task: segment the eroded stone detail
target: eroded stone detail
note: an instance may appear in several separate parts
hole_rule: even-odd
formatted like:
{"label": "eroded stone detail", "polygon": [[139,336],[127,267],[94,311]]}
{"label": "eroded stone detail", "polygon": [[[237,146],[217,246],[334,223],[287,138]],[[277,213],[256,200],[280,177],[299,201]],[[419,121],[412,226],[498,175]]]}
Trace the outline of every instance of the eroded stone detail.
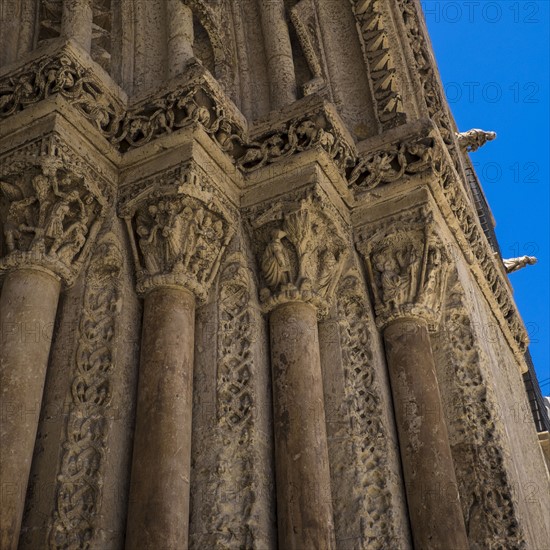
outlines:
{"label": "eroded stone detail", "polygon": [[508,274],[512,273],[524,268],[528,265],[535,265],[538,261],[536,257],[528,256],[517,257],[519,258],[504,259],[503,261],[505,269]]}
{"label": "eroded stone detail", "polygon": [[[380,549],[395,547],[397,538],[390,486],[392,474],[389,464],[388,434],[382,419],[383,415],[380,399],[381,391],[376,377],[372,347],[372,335],[368,324],[369,314],[365,291],[359,273],[353,268],[343,276],[337,290],[337,316],[344,373],[344,389],[349,421],[345,424],[351,443],[349,452],[345,452],[342,443],[338,441],[338,469],[334,468],[332,489],[337,540],[342,539],[341,544],[347,547],[359,549],[367,548]],[[352,472],[353,483],[352,487],[339,481],[340,472]],[[360,536],[349,547],[346,539],[353,532]]]}
{"label": "eroded stone detail", "polygon": [[456,134],[457,140],[460,148],[464,153],[474,152],[484,145],[488,142],[494,140],[497,136],[495,132],[489,132],[478,129],[473,129],[466,132]]}
{"label": "eroded stone detail", "polygon": [[321,315],[326,313],[334,295],[334,291],[348,255],[347,244],[341,230],[323,206],[323,200],[320,195],[310,194],[306,198],[296,201],[280,201],[251,220],[255,239],[258,244],[258,262],[262,276],[263,285],[260,291],[260,299],[264,310],[268,311],[280,304],[293,301],[306,301],[316,306]]}
{"label": "eroded stone detail", "polygon": [[406,117],[401,94],[402,87],[398,81],[396,66],[389,42],[387,26],[381,0],[351,0],[362,42],[363,50],[368,69],[368,73],[372,88],[373,96],[376,103],[376,112],[379,124],[381,129],[387,129],[406,123]]}
{"label": "eroded stone detail", "polygon": [[200,300],[205,300],[218,271],[224,251],[233,237],[234,229],[230,222],[229,216],[209,192],[202,189],[196,175],[188,173],[184,180],[176,181],[166,186],[149,187],[136,197],[121,206],[120,215],[125,219],[132,244],[136,269],[138,294],[159,286],[182,286],[193,292]]}
{"label": "eroded stone detail", "polygon": [[381,185],[398,181],[406,175],[420,174],[434,169],[440,156],[437,142],[431,136],[413,138],[392,143],[381,149],[359,156],[357,162],[349,174],[347,180],[350,187],[355,190],[358,195],[369,191]]}
{"label": "eroded stone detail", "polygon": [[432,328],[438,325],[441,312],[441,302],[445,291],[450,262],[447,250],[432,228],[431,214],[425,210],[414,215],[408,214],[389,218],[371,232],[363,232],[358,243],[358,248],[365,260],[369,282],[373,293],[378,326],[383,327],[395,320],[402,318],[423,318]]}
{"label": "eroded stone detail", "polygon": [[517,513],[517,497],[504,467],[503,435],[498,424],[498,405],[483,372],[487,358],[478,344],[463,289],[453,274],[448,294],[440,341],[448,361],[446,368],[452,368],[451,387],[441,389],[452,392],[448,400],[452,405],[449,415],[449,434],[464,517],[471,548],[476,549],[526,548],[526,541]]}
{"label": "eroded stone detail", "polygon": [[10,165],[4,165],[0,173],[1,206],[0,211],[3,228],[3,256],[0,260],[0,271],[6,271],[26,266],[33,266],[49,270],[61,278],[68,284],[72,284],[87,256],[106,214],[107,203],[98,186],[75,167],[67,166],[62,158],[53,153],[34,157],[19,156],[11,159]]}
{"label": "eroded stone detail", "polygon": [[290,9],[290,17],[294,26],[306,58],[313,77],[310,81],[305,83],[303,87],[303,93],[306,95],[322,91],[327,86],[327,70],[323,47],[320,42],[321,32],[318,21],[316,8],[313,0],[302,0]]}
{"label": "eroded stone detail", "polygon": [[71,384],[71,400],[68,411],[65,435],[56,491],[55,511],[51,521],[47,546],[53,550],[72,548],[88,549],[93,547],[95,520],[101,501],[102,492],[101,471],[104,466],[108,434],[108,411],[111,404],[111,375],[115,365],[116,317],[120,307],[120,294],[118,281],[122,266],[122,255],[116,237],[108,232],[97,244],[86,274],[86,288],[84,292],[74,367],[74,377]]}

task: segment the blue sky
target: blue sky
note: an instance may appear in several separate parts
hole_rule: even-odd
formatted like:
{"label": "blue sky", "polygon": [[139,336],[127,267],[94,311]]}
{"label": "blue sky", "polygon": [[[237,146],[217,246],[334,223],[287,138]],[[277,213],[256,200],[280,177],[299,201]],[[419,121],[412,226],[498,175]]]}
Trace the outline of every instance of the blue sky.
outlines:
{"label": "blue sky", "polygon": [[549,69],[550,0],[476,0],[421,0],[448,101],[461,132],[476,128],[497,131],[497,139],[471,155],[497,224],[496,231],[504,258],[534,254],[540,263],[510,275],[517,303],[531,338],[531,351],[543,394],[550,395],[550,233],[549,154],[550,150]]}

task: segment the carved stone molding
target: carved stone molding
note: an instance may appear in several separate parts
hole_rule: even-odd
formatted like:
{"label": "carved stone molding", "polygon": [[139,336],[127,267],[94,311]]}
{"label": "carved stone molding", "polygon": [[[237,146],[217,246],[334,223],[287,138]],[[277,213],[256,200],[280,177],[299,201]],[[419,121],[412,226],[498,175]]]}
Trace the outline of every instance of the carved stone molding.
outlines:
{"label": "carved stone molding", "polygon": [[381,131],[406,123],[406,115],[403,103],[402,93],[403,87],[398,81],[396,66],[389,41],[386,16],[383,10],[383,0],[351,0],[361,38],[362,45],[375,104],[377,117]]}
{"label": "carved stone molding", "polygon": [[120,290],[117,283],[122,267],[122,256],[117,238],[111,233],[107,233],[97,244],[86,273],[86,289],[84,293],[74,368],[74,377],[71,384],[71,400],[68,411],[65,438],[57,480],[55,509],[49,529],[49,549],[78,548],[90,548],[94,539],[95,527],[94,519],[100,507],[102,495],[101,471],[104,466],[108,432],[108,411],[111,404],[112,388],[111,376],[114,366],[116,317],[120,307]]}
{"label": "carved stone molding", "polygon": [[157,286],[172,286],[185,287],[201,300],[206,300],[210,288],[217,274],[225,250],[234,235],[234,228],[230,214],[201,183],[197,174],[189,170],[179,179],[168,183],[152,181],[145,189],[122,204],[119,215],[125,219],[133,251],[137,280],[137,292],[143,294]]}
{"label": "carved stone molding", "polygon": [[35,147],[28,147],[0,160],[0,217],[3,227],[3,238],[1,242],[0,272],[26,267],[47,270],[62,279],[65,284],[70,285],[74,282],[87,258],[107,212],[112,193],[88,171],[64,150],[57,138],[44,138],[41,143],[37,143]]}
{"label": "carved stone molding", "polygon": [[327,313],[333,298],[335,289],[348,255],[348,244],[343,228],[332,212],[327,204],[327,200],[319,191],[314,190],[300,196],[281,199],[271,206],[252,209],[249,214],[257,250],[257,258],[261,274],[260,302],[265,312],[287,302],[302,301],[313,304],[321,317]]}
{"label": "carved stone molding", "polygon": [[355,193],[358,200],[365,193],[383,185],[398,181],[407,175],[421,174],[435,169],[440,158],[437,141],[428,133],[427,135],[420,135],[392,142],[385,146],[370,152],[359,155],[357,162],[347,177],[348,185]]}
{"label": "carved stone molding", "polygon": [[434,231],[431,212],[422,208],[417,211],[402,213],[385,219],[378,225],[361,231],[357,246],[365,261],[369,284],[374,298],[377,325],[382,328],[396,320],[407,318],[420,318],[426,321],[432,330],[436,328],[439,322],[443,297],[450,265],[450,259],[446,248]]}

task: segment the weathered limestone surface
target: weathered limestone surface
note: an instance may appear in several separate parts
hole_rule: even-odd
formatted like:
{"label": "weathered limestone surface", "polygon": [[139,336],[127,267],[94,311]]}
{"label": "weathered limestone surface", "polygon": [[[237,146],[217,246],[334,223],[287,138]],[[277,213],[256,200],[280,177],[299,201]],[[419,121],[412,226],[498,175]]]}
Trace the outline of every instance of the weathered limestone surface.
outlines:
{"label": "weathered limestone surface", "polygon": [[0,540],[2,548],[15,549],[17,545],[40,410],[43,390],[61,282],[52,274],[32,269],[22,269],[9,274],[3,284],[0,302],[0,325],[2,329],[2,345],[0,349],[0,382],[2,406],[2,422],[0,430],[2,505],[0,514],[2,530]]}
{"label": "weathered limestone surface", "polygon": [[273,375],[275,452],[277,488],[277,507],[280,547],[293,549],[306,548],[335,549],[334,530],[324,406],[316,312],[312,306],[296,302],[290,302],[276,308],[270,315],[271,357]]}
{"label": "weathered limestone surface", "polygon": [[[149,292],[145,297],[141,346],[140,375],[138,383],[136,429],[134,443],[134,457],[129,498],[128,524],[126,547],[154,549],[160,547],[175,548],[187,539],[189,508],[189,477],[191,453],[191,429],[195,299],[189,291],[161,287]],[[151,521],[152,513],[156,518]]]}
{"label": "weathered limestone surface", "polygon": [[500,259],[488,209],[478,200],[479,186],[469,155],[495,138],[494,132],[475,129],[461,132],[454,123],[438,75],[418,0],[3,0],[0,15],[0,238],[1,546],[13,549],[230,548],[293,549],[545,548],[550,533],[548,475],[521,378],[528,337],[512,295],[508,273],[537,261],[531,257]]}

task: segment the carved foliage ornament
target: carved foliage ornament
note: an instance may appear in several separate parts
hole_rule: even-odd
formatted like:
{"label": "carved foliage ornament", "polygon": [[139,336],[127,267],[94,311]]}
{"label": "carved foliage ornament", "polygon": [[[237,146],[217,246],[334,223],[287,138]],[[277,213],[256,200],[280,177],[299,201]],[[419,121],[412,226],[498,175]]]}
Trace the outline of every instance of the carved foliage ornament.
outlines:
{"label": "carved foliage ornament", "polygon": [[218,271],[225,249],[233,237],[234,229],[230,224],[228,215],[214,201],[211,195],[192,184],[195,180],[164,187],[150,188],[121,208],[121,215],[126,221],[132,244],[137,274],[137,293],[144,293],[157,286],[182,286],[193,292],[200,300],[205,300],[211,285]]}
{"label": "carved foliage ornament", "polygon": [[421,137],[397,142],[359,157],[357,163],[348,176],[348,185],[359,194],[369,191],[381,185],[397,181],[405,175],[410,175],[422,173],[437,167],[438,152],[436,141],[431,137]]}
{"label": "carved foliage ornament", "polygon": [[358,247],[365,260],[369,281],[374,298],[377,323],[381,328],[399,318],[414,317],[425,319],[432,330],[438,325],[441,312],[441,303],[445,290],[450,264],[450,259],[447,251],[433,231],[429,216],[423,223],[392,220],[392,222],[376,232],[369,240],[360,242]]}
{"label": "carved foliage ornament", "polygon": [[27,266],[41,267],[51,271],[64,280],[65,284],[71,284],[78,274],[105,216],[107,203],[95,184],[77,170],[73,171],[62,159],[53,155],[45,155],[37,157],[23,157],[11,159],[9,166],[0,172],[0,218],[3,228],[3,238],[1,246],[0,272]]}
{"label": "carved foliage ornament", "polygon": [[347,243],[336,223],[331,218],[323,207],[321,197],[310,195],[306,198],[295,202],[280,202],[253,220],[252,225],[258,245],[258,258],[263,284],[260,297],[264,310],[268,311],[279,304],[291,301],[305,301],[317,307],[320,315],[326,314],[348,254]]}
{"label": "carved foliage ornament", "polygon": [[86,274],[87,283],[83,298],[83,307],[80,322],[74,368],[74,376],[71,386],[71,400],[67,416],[66,431],[56,491],[55,511],[51,521],[49,536],[49,549],[77,548],[84,549],[91,548],[94,540],[95,518],[100,508],[102,491],[101,470],[104,466],[108,429],[108,410],[111,405],[112,391],[111,377],[114,366],[114,353],[116,317],[120,307],[120,290],[117,285],[122,263],[122,257],[118,240],[112,233],[108,233],[98,242]]}

